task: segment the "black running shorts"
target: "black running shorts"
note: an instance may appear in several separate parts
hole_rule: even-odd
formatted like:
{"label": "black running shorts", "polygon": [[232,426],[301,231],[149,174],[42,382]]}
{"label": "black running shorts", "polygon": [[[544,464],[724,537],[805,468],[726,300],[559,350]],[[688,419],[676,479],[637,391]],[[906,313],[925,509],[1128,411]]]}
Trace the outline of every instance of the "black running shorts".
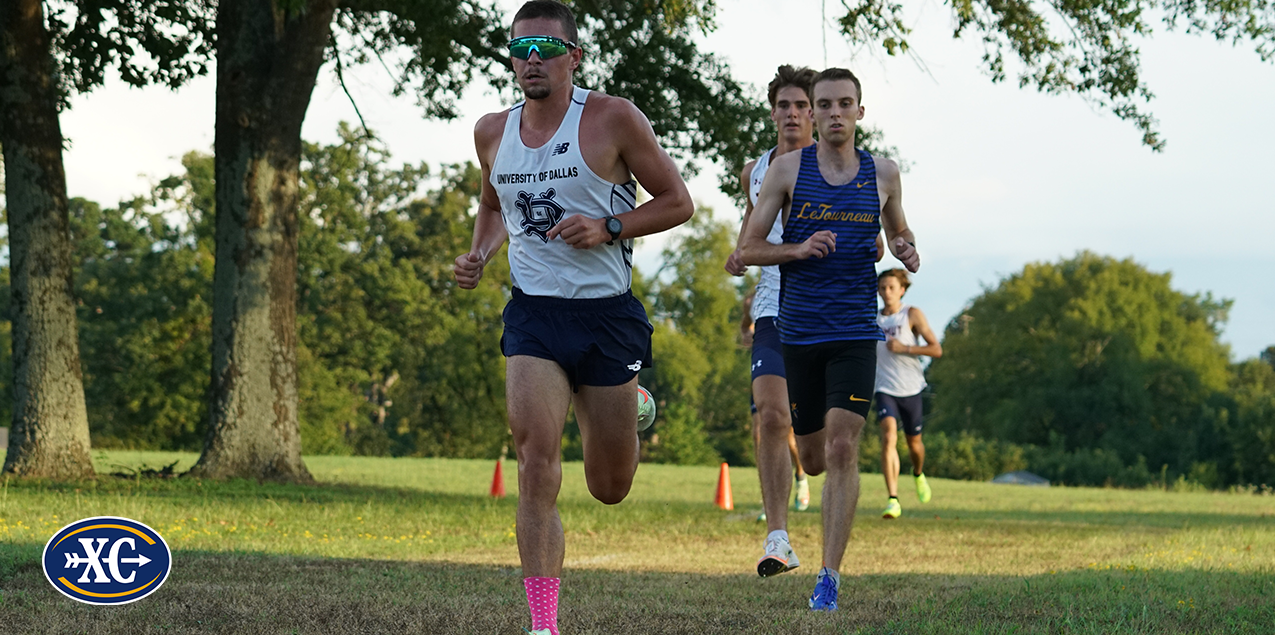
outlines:
{"label": "black running shorts", "polygon": [[877,340],[873,339],[828,342],[809,345],[784,345],[784,358],[794,431],[798,435],[811,434],[824,428],[826,411],[833,408],[845,409],[867,418],[875,385]]}
{"label": "black running shorts", "polygon": [[906,436],[916,436],[921,434],[923,425],[922,398],[920,393],[905,397],[898,397],[879,392],[875,396],[878,419],[892,417],[896,419],[896,425],[904,431]]}
{"label": "black running shorts", "polygon": [[614,297],[593,299],[567,299],[528,295],[515,287],[510,301],[503,312],[504,330],[501,341],[504,356],[524,355],[555,361],[562,367],[574,391],[580,386],[614,386],[627,383],[642,369],[652,367],[651,327],[643,305],[629,292]]}

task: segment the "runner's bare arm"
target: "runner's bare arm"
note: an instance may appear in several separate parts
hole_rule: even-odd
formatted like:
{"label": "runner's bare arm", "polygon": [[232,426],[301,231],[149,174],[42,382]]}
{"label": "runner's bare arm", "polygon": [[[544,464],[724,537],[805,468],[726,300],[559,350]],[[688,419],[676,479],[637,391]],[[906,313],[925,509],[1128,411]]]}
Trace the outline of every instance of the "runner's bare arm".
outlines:
{"label": "runner's bare arm", "polygon": [[472,244],[470,251],[457,257],[454,263],[454,274],[459,286],[464,289],[474,289],[482,276],[484,267],[495,255],[508,237],[501,213],[500,204],[496,191],[490,182],[491,167],[495,152],[499,145],[505,120],[507,113],[494,113],[483,117],[475,127],[475,143],[482,174],[481,191]]}
{"label": "runner's bare arm", "polygon": [[[624,226],[618,239],[629,239],[665,231],[689,220],[694,212],[694,203],[675,163],[659,143],[647,118],[637,107],[627,100],[615,97],[599,96],[597,104],[602,123],[601,129],[608,131],[618,151],[619,160],[652,198],[631,211],[615,215]],[[612,240],[603,219],[590,219],[577,215],[567,217],[548,232],[547,236],[552,240],[560,236],[574,247],[586,249]]]}
{"label": "runner's bare arm", "polygon": [[746,273],[747,267],[743,262],[740,247],[743,241],[744,231],[753,209],[751,199],[749,195],[751,176],[756,160],[746,163],[740,175],[740,182],[745,198],[745,209],[738,236],[735,250],[731,253],[725,265],[725,270],[733,276],[742,276]]}
{"label": "runner's bare arm", "polygon": [[941,345],[931,328],[923,312],[918,307],[909,307],[908,319],[911,325],[913,333],[925,342],[925,346],[907,346],[902,353],[917,356],[926,356],[937,359],[943,354]]}
{"label": "runner's bare arm", "polygon": [[751,346],[752,342],[754,324],[751,315],[752,305],[755,299],[755,288],[744,297],[742,305],[742,315],[740,324],[741,336],[740,342],[746,347]]}
{"label": "runner's bare arm", "polygon": [[915,238],[907,224],[902,205],[902,192],[899,167],[896,162],[888,158],[874,157],[877,172],[878,190],[883,199],[881,222],[886,235],[886,242],[894,256],[910,271],[914,273],[919,269],[920,259],[915,247]]}
{"label": "runner's bare arm", "polygon": [[800,165],[801,153],[793,152],[776,158],[767,172],[757,202],[744,228],[740,251],[744,263],[750,265],[770,265],[815,257],[822,257],[835,250],[835,234],[826,230],[816,232],[801,244],[787,243],[772,245],[766,238],[778,215],[789,206]]}

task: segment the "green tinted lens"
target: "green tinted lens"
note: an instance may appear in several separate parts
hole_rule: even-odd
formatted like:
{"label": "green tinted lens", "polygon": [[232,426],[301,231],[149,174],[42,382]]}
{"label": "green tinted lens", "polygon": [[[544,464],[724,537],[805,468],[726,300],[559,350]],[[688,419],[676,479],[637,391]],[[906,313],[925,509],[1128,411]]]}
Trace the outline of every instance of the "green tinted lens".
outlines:
{"label": "green tinted lens", "polygon": [[513,57],[524,60],[528,59],[534,50],[541,59],[548,59],[568,53],[572,45],[558,38],[546,36],[532,36],[514,39],[509,42],[510,53]]}

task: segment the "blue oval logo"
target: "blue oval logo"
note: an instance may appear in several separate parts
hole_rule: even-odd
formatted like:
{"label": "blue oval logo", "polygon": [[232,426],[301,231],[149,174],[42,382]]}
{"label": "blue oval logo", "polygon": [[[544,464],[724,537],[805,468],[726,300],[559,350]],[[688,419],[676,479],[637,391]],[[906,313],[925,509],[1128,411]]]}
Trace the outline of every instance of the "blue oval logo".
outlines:
{"label": "blue oval logo", "polygon": [[167,578],[171,568],[171,551],[159,534],[147,525],[127,518],[103,516],[79,520],[62,528],[48,542],[43,550],[42,565],[47,579],[59,592],[77,601],[97,605],[121,605],[139,600],[156,591]]}

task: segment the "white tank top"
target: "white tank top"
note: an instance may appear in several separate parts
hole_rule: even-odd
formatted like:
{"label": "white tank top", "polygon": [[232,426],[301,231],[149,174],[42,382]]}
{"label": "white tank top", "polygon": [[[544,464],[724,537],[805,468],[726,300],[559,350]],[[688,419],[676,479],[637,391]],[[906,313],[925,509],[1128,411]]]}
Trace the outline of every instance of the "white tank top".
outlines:
{"label": "white tank top", "polygon": [[521,140],[520,123],[525,101],[510,108],[499,149],[492,165],[490,180],[498,195],[503,218],[510,242],[508,253],[513,284],[528,295],[564,298],[599,298],[616,296],[627,292],[631,285],[633,243],[631,239],[602,244],[588,250],[575,249],[560,238],[549,240],[546,233],[568,215],[579,214],[598,219],[630,211],[636,206],[636,181],[619,186],[598,176],[586,165],[580,150],[579,125],[582,112],[590,91],[573,86],[572,103],[553,137],[540,148],[527,148]]}
{"label": "white tank top", "polygon": [[[778,265],[761,266],[761,274],[757,285],[751,313],[754,322],[763,317],[777,317],[779,309],[779,295],[781,278]],[[750,176],[749,199],[755,207],[767,171],[776,148],[772,148],[759,157],[756,161]],[[777,215],[767,237],[769,243],[778,245],[783,243],[783,221],[782,212]]]}
{"label": "white tank top", "polygon": [[[888,350],[884,341],[877,341],[876,391],[896,397],[909,397],[920,393],[926,386],[922,364],[918,356],[892,353]],[[907,346],[918,346],[918,340],[912,330],[909,318],[910,307],[904,304],[898,312],[886,316],[878,311],[877,322],[887,338],[894,339]]]}

